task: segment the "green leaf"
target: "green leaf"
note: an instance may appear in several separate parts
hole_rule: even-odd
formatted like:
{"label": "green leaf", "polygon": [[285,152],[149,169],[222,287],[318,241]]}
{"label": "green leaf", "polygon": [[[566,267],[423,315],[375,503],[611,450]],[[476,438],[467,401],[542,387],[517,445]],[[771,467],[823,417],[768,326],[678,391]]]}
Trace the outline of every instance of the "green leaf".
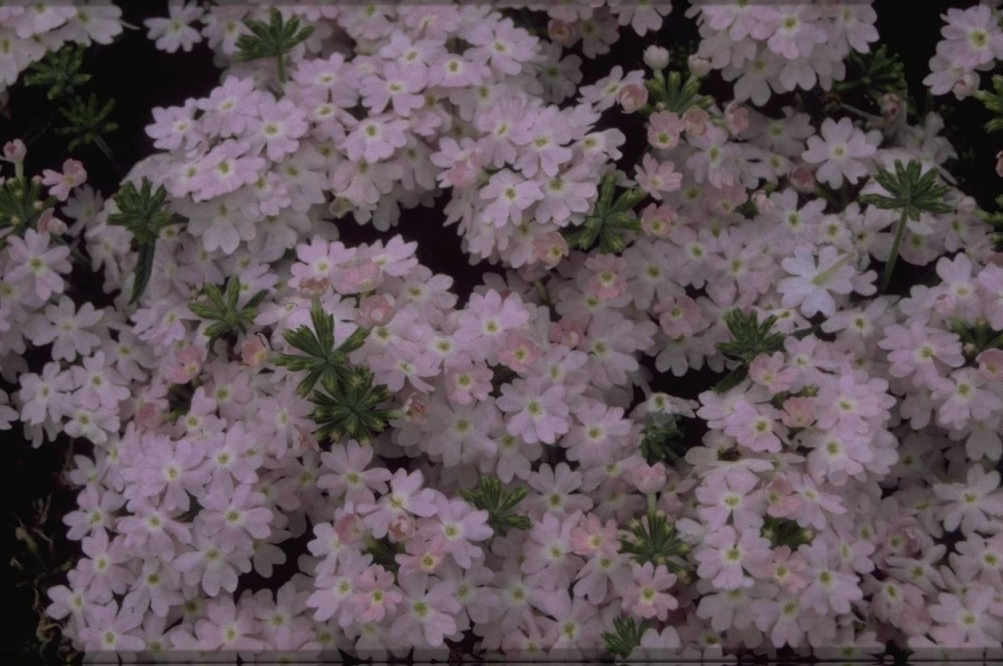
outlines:
{"label": "green leaf", "polygon": [[[8,179],[0,188],[0,229],[12,227],[14,235],[23,237],[28,228],[37,229],[37,222],[45,211],[56,205],[57,199],[52,196],[45,196],[43,192],[43,186],[40,180],[32,180],[22,177]],[[4,243],[0,239],[0,247]]]}
{"label": "green leaf", "polygon": [[527,530],[531,525],[529,517],[514,513],[515,507],[524,499],[528,492],[524,486],[517,486],[512,489],[505,489],[498,478],[491,476],[480,476],[478,480],[478,485],[472,489],[461,490],[460,495],[479,510],[488,511],[488,524],[496,534],[503,536],[511,529]]}
{"label": "green leaf", "polygon": [[239,278],[233,277],[227,279],[225,286],[225,296],[214,283],[203,284],[202,295],[203,301],[197,300],[190,302],[188,306],[191,311],[202,319],[210,322],[205,331],[208,338],[208,348],[211,350],[217,340],[226,335],[246,334],[257,313],[256,308],[268,294],[267,290],[258,291],[244,306],[240,306],[241,284]]}
{"label": "green leaf", "polygon": [[834,83],[834,91],[844,93],[860,90],[864,92],[876,103],[885,94],[890,93],[895,94],[904,99],[908,92],[904,64],[898,55],[889,51],[886,45],[882,45],[870,53],[852,53],[848,60],[848,74],[843,81]]}
{"label": "green leaf", "polygon": [[315,406],[312,417],[317,426],[315,433],[319,440],[335,440],[345,437],[367,443],[384,430],[390,419],[394,418],[395,410],[379,406],[390,399],[389,391],[383,385],[374,385],[372,373],[367,368],[359,367],[353,369],[346,379],[339,382],[328,376],[322,380],[320,389],[316,390],[310,399]]}
{"label": "green leaf", "polygon": [[138,190],[133,182],[125,182],[116,194],[112,197],[118,209],[117,213],[109,214],[107,224],[125,227],[132,235],[134,244],[139,254],[140,260],[137,265],[137,274],[130,303],[135,303],[144,292],[151,276],[156,242],[163,228],[170,225],[188,222],[185,218],[171,213],[165,209],[166,189],[161,185],[153,192],[151,180],[144,177]]}
{"label": "green leaf", "polygon": [[739,385],[747,377],[748,367],[757,356],[764,354],[771,354],[782,349],[785,335],[779,332],[772,332],[772,328],[777,320],[776,315],[770,315],[760,323],[758,313],[754,310],[747,314],[736,308],[724,314],[724,319],[731,335],[731,340],[715,345],[717,350],[732,360],[740,364],[713,387],[714,392],[723,393]]}
{"label": "green leaf", "polygon": [[152,276],[155,250],[155,243],[145,243],[138,246],[138,256],[132,292],[130,297],[129,304],[133,304],[137,302],[145,290]]}
{"label": "green leaf", "polygon": [[671,466],[682,458],[689,447],[684,439],[683,432],[679,429],[676,415],[661,413],[649,413],[646,418],[645,424],[643,429],[640,450],[648,465],[653,465],[660,461]]}
{"label": "green leaf", "polygon": [[603,632],[602,637],[608,650],[614,655],[625,659],[629,657],[633,650],[640,645],[640,640],[648,627],[647,621],[642,621],[640,625],[636,625],[634,618],[615,618],[614,623],[614,632]]}
{"label": "green leaf", "polygon": [[687,571],[688,566],[683,558],[690,550],[689,546],[677,536],[674,525],[669,523],[667,515],[662,511],[650,509],[642,519],[633,519],[621,533],[620,542],[620,552],[629,555],[634,562],[640,564],[651,563],[655,566],[664,565],[673,573],[680,574]]}
{"label": "green leaf", "polygon": [[301,29],[299,18],[293,15],[287,21],[279,10],[273,7],[270,12],[270,23],[249,19],[245,24],[252,34],[240,36],[236,42],[238,60],[249,61],[264,58],[275,58],[277,62],[278,78],[281,83],[286,82],[285,65],[286,54],[313,34],[315,28],[308,26]]}
{"label": "green leaf", "polygon": [[346,381],[352,376],[353,370],[348,360],[348,355],[363,345],[368,334],[368,329],[356,329],[336,350],[334,346],[334,317],[324,312],[319,300],[314,299],[311,309],[311,321],[314,327],[301,326],[295,330],[285,331],[283,335],[287,343],[302,354],[281,353],[275,363],[293,371],[307,371],[307,375],[297,387],[297,393],[302,397],[307,397],[319,381],[323,380],[338,383]]}
{"label": "green leaf", "polygon": [[93,92],[86,101],[79,97],[70,98],[66,108],[60,109],[60,113],[66,121],[65,125],[56,129],[57,134],[72,136],[72,138],[67,149],[71,151],[81,145],[87,145],[102,141],[102,136],[110,133],[118,129],[118,124],[107,120],[115,105],[115,99],[109,99],[102,106]]}
{"label": "green leaf", "polygon": [[986,127],[988,132],[992,133],[1003,131],[1003,76],[998,75],[994,75],[991,80],[992,90],[982,90],[975,93],[975,98],[982,102],[988,111],[996,116],[987,122]]}
{"label": "green leaf", "polygon": [[50,51],[43,60],[30,65],[24,79],[25,86],[49,86],[47,96],[50,101],[58,98],[89,81],[92,77],[88,74],[80,73],[86,48],[82,45],[66,45],[56,51]]}
{"label": "green leaf", "polygon": [[568,246],[588,252],[597,245],[602,254],[616,254],[622,251],[626,244],[625,234],[640,232],[641,226],[634,209],[648,195],[642,190],[635,188],[626,190],[613,201],[616,188],[616,174],[607,174],[600,184],[598,201],[581,226],[567,228],[563,233]]}

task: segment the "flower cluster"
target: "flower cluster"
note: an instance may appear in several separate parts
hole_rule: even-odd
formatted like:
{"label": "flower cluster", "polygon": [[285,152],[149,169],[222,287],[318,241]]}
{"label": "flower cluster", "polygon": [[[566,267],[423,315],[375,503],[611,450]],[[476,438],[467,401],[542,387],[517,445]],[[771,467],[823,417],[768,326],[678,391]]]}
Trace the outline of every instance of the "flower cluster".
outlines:
{"label": "flower cluster", "polygon": [[[585,83],[580,59],[605,55],[627,27],[641,37],[661,29],[669,4],[577,1],[547,5],[366,5],[257,7],[169,2],[169,16],[146,22],[157,48],[177,52],[205,40],[223,69],[222,83],[203,98],[155,110],[147,131],[160,152],[138,163],[108,202],[84,185],[84,167],[73,160],[31,182],[22,176],[23,145],[9,144],[17,178],[1,183],[0,340],[4,377],[19,389],[0,396],[0,428],[20,421],[37,444],[61,434],[90,443],[67,476],[80,494],[63,523],[84,554],[50,595],[49,613],[81,650],[208,655],[222,649],[249,661],[434,656],[462,643],[479,654],[724,659],[751,652],[841,658],[884,653],[887,642],[916,651],[1003,648],[1003,496],[997,464],[1003,457],[1003,261],[974,202],[954,186],[946,167],[956,155],[936,114],[875,128],[841,112],[828,118],[793,102],[770,115],[745,105],[843,80],[844,60],[878,40],[869,2],[787,5],[692,3],[702,42],[682,67],[652,43],[640,62],[597,67]],[[464,297],[451,278],[418,263],[416,242],[388,233],[371,242],[342,243],[345,215],[386,233],[407,209],[432,206],[442,196],[445,215],[427,228],[456,224],[469,257],[499,265]],[[81,254],[102,277],[112,307],[76,306],[66,276]],[[950,67],[985,68],[970,35],[945,30]],[[898,259],[938,278],[903,295],[888,287]],[[948,12],[953,28],[983,29],[990,52],[997,32],[973,9]],[[711,68],[735,83],[734,99],[713,99],[701,83]],[[19,360],[28,342],[53,347],[41,369]]]}
{"label": "flower cluster", "polygon": [[86,45],[95,44],[110,44],[116,36],[122,33],[121,9],[114,4],[92,0],[85,0],[71,3],[30,5],[26,3],[17,3],[0,8],[0,98],[6,98],[8,88],[14,85],[20,76],[30,65],[43,59],[48,51],[55,51],[67,43]]}
{"label": "flower cluster", "polygon": [[870,2],[844,3],[795,3],[780,5],[769,3],[722,3],[701,0],[693,3],[687,14],[697,18],[701,39],[698,50],[689,59],[694,72],[702,74],[718,69],[726,81],[734,81],[734,98],[740,102],[750,100],[758,106],[764,105],[773,94],[781,94],[799,89],[808,90],[818,85],[829,91],[834,81],[842,81],[846,75],[845,59],[852,53],[867,53],[879,37],[875,25],[877,14]]}
{"label": "flower cluster", "polygon": [[981,3],[965,9],[951,7],[942,17],[945,24],[941,32],[943,39],[936,45],[936,54],[930,60],[930,73],[923,81],[934,95],[954,94],[958,100],[967,98],[980,89],[980,72],[991,70],[998,60],[1003,60],[1003,36],[998,9],[987,4]]}

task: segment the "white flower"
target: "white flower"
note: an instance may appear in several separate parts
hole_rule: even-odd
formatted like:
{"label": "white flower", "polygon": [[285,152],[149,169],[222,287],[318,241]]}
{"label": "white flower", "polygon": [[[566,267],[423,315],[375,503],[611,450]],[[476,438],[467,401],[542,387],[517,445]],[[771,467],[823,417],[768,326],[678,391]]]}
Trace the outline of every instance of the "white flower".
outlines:
{"label": "white flower", "polygon": [[867,164],[860,160],[874,155],[881,138],[880,132],[875,130],[866,134],[853,126],[852,120],[843,117],[838,123],[828,118],[821,125],[821,138],[817,136],[809,137],[807,142],[808,148],[802,156],[805,161],[814,164],[822,164],[816,174],[817,179],[827,183],[834,188],[842,186],[844,175],[852,184],[868,174]]}
{"label": "white flower", "polygon": [[794,257],[783,258],[781,265],[792,277],[783,278],[776,289],[783,296],[782,305],[786,308],[800,307],[801,313],[806,317],[811,317],[821,312],[828,318],[836,313],[836,304],[830,292],[845,296],[853,291],[852,278],[857,274],[850,262],[851,255],[845,254],[841,255],[835,247],[825,246],[819,253],[817,267],[811,250],[803,246],[794,249]]}

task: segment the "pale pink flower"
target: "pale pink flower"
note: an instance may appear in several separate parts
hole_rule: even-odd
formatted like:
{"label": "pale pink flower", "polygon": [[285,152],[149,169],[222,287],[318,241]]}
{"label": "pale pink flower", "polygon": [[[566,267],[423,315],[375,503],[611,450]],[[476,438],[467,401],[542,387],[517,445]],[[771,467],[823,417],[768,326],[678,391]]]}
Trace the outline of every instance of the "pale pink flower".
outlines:
{"label": "pale pink flower", "polygon": [[783,393],[789,390],[797,374],[793,368],[784,369],[785,361],[783,352],[777,352],[770,356],[763,354],[754,359],[749,368],[749,377],[755,382],[763,386],[773,394]]}
{"label": "pale pink flower", "polygon": [[676,171],[674,163],[669,161],[659,163],[649,154],[645,154],[642,160],[642,164],[636,167],[636,178],[639,186],[656,200],[661,201],[663,194],[679,190],[682,185],[682,174]]}
{"label": "pale pink flower", "polygon": [[623,590],[624,606],[626,610],[636,617],[648,619],[656,618],[661,621],[667,620],[669,610],[674,610],[679,606],[676,598],[666,592],[676,581],[676,576],[670,573],[664,565],[659,565],[656,569],[649,561],[644,564],[633,566],[633,581]]}
{"label": "pale pink flower", "polygon": [[637,488],[639,492],[646,494],[657,493],[665,486],[667,480],[665,467],[662,462],[658,462],[653,465],[644,464],[633,467],[629,473],[629,477],[631,481]]}
{"label": "pale pink flower", "polygon": [[759,567],[770,558],[770,542],[760,536],[758,528],[746,528],[739,534],[732,526],[724,526],[718,530],[708,533],[695,553],[695,557],[698,562],[697,575],[712,582],[715,588],[729,590],[752,586],[753,578],[745,573],[745,569],[754,569]]}
{"label": "pale pink flower", "polygon": [[498,360],[516,373],[524,373],[542,353],[539,346],[529,338],[520,333],[510,332],[506,336],[498,353]]}
{"label": "pale pink flower", "polygon": [[643,85],[633,84],[629,84],[622,87],[617,95],[617,100],[625,113],[634,113],[646,104],[648,100],[648,94],[647,90]]}
{"label": "pale pink flower", "polygon": [[807,149],[802,156],[805,161],[812,164],[822,164],[815,175],[818,179],[837,189],[841,186],[844,177],[853,184],[868,174],[868,164],[866,160],[875,154],[880,138],[880,132],[874,130],[866,134],[853,126],[853,122],[848,118],[841,118],[838,123],[829,117],[823,121],[820,132],[821,136],[808,137]]}
{"label": "pale pink flower", "polygon": [[585,263],[586,268],[594,273],[588,284],[589,291],[592,296],[601,300],[610,300],[619,297],[626,288],[626,282],[622,274],[626,264],[626,259],[613,255],[597,254],[588,258]]}
{"label": "pale pink flower", "polygon": [[678,145],[682,135],[686,128],[684,121],[677,114],[667,111],[658,111],[650,116],[647,129],[647,140],[652,147],[665,150],[669,150]]}

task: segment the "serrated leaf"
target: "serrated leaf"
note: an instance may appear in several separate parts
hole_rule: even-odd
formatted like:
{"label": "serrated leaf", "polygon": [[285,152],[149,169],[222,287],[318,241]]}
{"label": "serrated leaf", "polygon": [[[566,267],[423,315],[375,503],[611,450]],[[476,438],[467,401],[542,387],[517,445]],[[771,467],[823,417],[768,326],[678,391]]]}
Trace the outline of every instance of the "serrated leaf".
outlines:
{"label": "serrated leaf", "polygon": [[155,242],[140,245],[138,249],[138,255],[135,273],[132,293],[129,302],[130,305],[136,303],[145,290],[152,276],[154,260],[155,246]]}

